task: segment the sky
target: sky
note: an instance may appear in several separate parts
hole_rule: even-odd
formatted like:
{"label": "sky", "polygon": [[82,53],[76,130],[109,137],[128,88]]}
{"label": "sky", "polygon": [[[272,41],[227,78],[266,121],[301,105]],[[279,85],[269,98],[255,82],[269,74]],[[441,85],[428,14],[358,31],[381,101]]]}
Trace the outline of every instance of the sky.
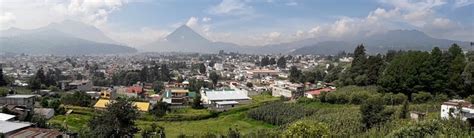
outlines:
{"label": "sky", "polygon": [[325,38],[342,39],[362,35],[368,36],[394,29],[414,29],[422,31],[433,37],[467,41],[474,41],[474,0],[0,0],[0,31],[13,27],[24,29],[32,29],[42,27],[54,22],[60,22],[67,19],[79,21],[96,27],[103,31],[106,35],[119,42],[136,47],[155,41],[161,40],[179,26],[186,25],[205,37],[213,41],[229,42],[244,45],[255,46],[295,41],[310,38]]}

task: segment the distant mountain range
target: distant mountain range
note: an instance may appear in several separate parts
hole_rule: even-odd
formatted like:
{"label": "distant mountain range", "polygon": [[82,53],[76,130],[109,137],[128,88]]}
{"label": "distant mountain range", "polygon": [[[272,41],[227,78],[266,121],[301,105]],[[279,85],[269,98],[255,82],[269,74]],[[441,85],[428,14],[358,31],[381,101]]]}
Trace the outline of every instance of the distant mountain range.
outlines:
{"label": "distant mountain range", "polygon": [[[209,40],[197,33],[186,25],[182,25],[162,40],[156,41],[141,47],[140,52],[179,52],[202,53],[216,53],[221,50],[228,52],[234,52],[255,54],[336,54],[341,51],[352,52],[357,45],[364,44],[368,53],[383,53],[389,50],[430,50],[436,46],[444,49],[455,43],[466,49],[470,47],[468,42],[433,38],[420,31],[414,30],[393,30],[382,33],[343,40],[322,41],[322,39],[312,38],[292,42],[259,46],[241,46],[233,43],[215,42]],[[31,30],[26,30],[15,28],[11,28],[0,32],[0,53],[50,54],[61,55],[77,55],[135,53],[136,49],[118,44],[117,42],[111,39],[98,29],[92,26],[86,25],[80,22],[66,20],[59,23],[53,23],[47,26]],[[323,40],[332,40],[326,38]]]}
{"label": "distant mountain range", "polygon": [[451,44],[456,43],[464,48],[469,48],[469,43],[467,42],[433,38],[420,31],[414,30],[393,30],[369,36],[361,37],[343,41],[321,41],[320,39],[312,38],[286,43],[266,45],[264,46],[241,46],[236,44],[220,42],[213,42],[200,35],[185,25],[183,25],[170,34],[163,40],[154,42],[143,47],[142,51],[169,52],[184,52],[207,53],[217,53],[220,49],[229,52],[235,52],[255,54],[328,54],[336,54],[341,51],[352,52],[357,45],[364,44],[364,45],[369,53],[383,53],[389,50],[431,50],[433,47],[448,48]]}
{"label": "distant mountain range", "polygon": [[22,53],[40,55],[46,54],[63,55],[85,55],[108,54],[131,53],[136,52],[136,49],[120,45],[105,35],[97,28],[79,22],[68,20],[58,23],[52,23],[47,26],[36,29],[26,30],[15,28],[11,28],[0,32],[0,53],[6,52],[11,53]]}
{"label": "distant mountain range", "polygon": [[292,54],[329,54],[327,53],[335,54],[342,51],[352,52],[357,45],[362,44],[364,45],[368,53],[383,53],[389,50],[417,50],[428,51],[435,47],[439,47],[443,49],[446,49],[454,43],[458,44],[466,50],[469,48],[470,44],[469,42],[441,39],[433,38],[420,31],[414,30],[392,30],[384,33],[376,34],[370,36],[358,38],[353,40],[341,41],[326,41],[317,43],[300,48],[292,52]]}
{"label": "distant mountain range", "polygon": [[235,44],[230,43],[218,42],[213,42],[203,37],[187,26],[186,25],[182,25],[173,32],[167,36],[163,40],[159,40],[146,45],[140,50],[148,52],[152,51],[157,52],[182,52],[205,53],[216,53],[220,50],[231,51],[239,51],[243,48]]}

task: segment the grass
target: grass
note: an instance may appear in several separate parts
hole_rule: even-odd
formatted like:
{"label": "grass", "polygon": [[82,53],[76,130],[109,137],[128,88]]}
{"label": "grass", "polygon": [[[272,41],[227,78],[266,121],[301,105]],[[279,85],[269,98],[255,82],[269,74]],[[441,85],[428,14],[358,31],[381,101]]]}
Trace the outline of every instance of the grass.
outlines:
{"label": "grass", "polygon": [[[14,87],[14,91],[15,90],[17,94],[32,94],[32,93],[31,89],[30,89],[26,87]],[[1,88],[0,86],[0,91],[4,91],[8,92],[8,91],[10,88],[11,87],[3,86]]]}
{"label": "grass", "polygon": [[[259,129],[265,129],[274,128],[275,126],[259,121],[257,121],[246,117],[248,110],[269,102],[280,99],[269,95],[258,95],[256,96],[252,96],[252,103],[240,106],[218,115],[218,117],[200,120],[184,121],[153,121],[154,117],[144,112],[141,117],[136,122],[137,126],[142,129],[150,126],[153,122],[165,128],[166,135],[170,137],[176,137],[181,134],[192,135],[199,135],[207,133],[211,133],[225,135],[230,128],[235,128],[244,134]],[[87,107],[70,106],[66,106],[65,109],[72,109],[73,113],[67,116],[65,115],[58,115],[47,121],[50,123],[57,123],[67,127],[70,131],[79,132],[82,128],[87,127],[88,122],[92,117],[95,112],[95,109]],[[203,109],[183,108],[185,109],[178,109],[166,115],[165,117],[174,117],[178,116],[191,118],[197,116],[209,115],[210,111]]]}
{"label": "grass", "polygon": [[48,123],[60,124],[65,128],[72,131],[77,132],[86,127],[88,122],[88,121],[93,117],[89,115],[75,114],[71,114],[69,115],[59,115],[55,116],[48,121]]}
{"label": "grass", "polygon": [[260,121],[257,121],[247,118],[245,112],[240,112],[233,114],[220,116],[216,118],[206,119],[207,120],[189,121],[163,121],[153,122],[138,120],[137,123],[138,127],[141,128],[149,127],[153,123],[157,124],[164,127],[166,135],[170,137],[176,137],[181,134],[184,134],[188,136],[195,135],[201,135],[209,132],[210,133],[225,135],[230,128],[236,128],[243,133],[247,133],[257,129],[273,128],[274,126],[265,123]]}

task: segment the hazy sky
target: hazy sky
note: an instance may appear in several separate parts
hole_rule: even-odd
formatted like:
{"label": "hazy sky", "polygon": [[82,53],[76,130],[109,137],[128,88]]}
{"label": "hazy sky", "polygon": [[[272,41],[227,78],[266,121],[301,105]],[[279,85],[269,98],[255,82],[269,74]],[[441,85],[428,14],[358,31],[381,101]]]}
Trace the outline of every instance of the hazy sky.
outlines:
{"label": "hazy sky", "polygon": [[230,42],[245,45],[260,45],[298,40],[313,37],[319,37],[344,38],[356,35],[368,35],[393,29],[416,29],[424,32],[433,37],[470,41],[474,41],[474,0],[69,0],[0,0],[0,29],[6,29],[13,27],[28,29],[36,28],[67,19],[77,20],[95,26],[117,41],[134,46],[151,42],[162,38],[181,25],[186,24],[210,40]]}

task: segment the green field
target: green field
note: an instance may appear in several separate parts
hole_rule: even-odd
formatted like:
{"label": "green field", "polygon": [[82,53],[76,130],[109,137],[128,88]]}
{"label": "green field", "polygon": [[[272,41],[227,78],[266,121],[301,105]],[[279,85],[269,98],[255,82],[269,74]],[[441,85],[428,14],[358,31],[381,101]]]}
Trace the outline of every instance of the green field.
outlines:
{"label": "green field", "polygon": [[[252,96],[252,103],[235,108],[227,112],[219,114],[218,116],[213,118],[193,121],[154,121],[153,116],[145,113],[136,122],[139,128],[144,129],[142,128],[149,127],[153,122],[165,128],[166,136],[175,137],[181,134],[192,135],[198,135],[207,133],[222,134],[226,134],[229,128],[237,128],[240,132],[245,133],[259,129],[275,128],[276,127],[263,122],[250,119],[246,117],[246,111],[252,108],[257,107],[267,102],[278,100],[279,98],[272,97],[267,95]],[[92,118],[92,114],[96,111],[92,108],[70,106],[66,106],[66,109],[72,109],[74,112],[68,116],[64,115],[58,115],[49,120],[50,123],[60,124],[71,131],[78,132],[83,128],[86,128],[88,121]],[[186,118],[209,115],[210,111],[203,109],[198,110],[189,108],[179,109],[165,115],[164,118],[181,117]]]}

